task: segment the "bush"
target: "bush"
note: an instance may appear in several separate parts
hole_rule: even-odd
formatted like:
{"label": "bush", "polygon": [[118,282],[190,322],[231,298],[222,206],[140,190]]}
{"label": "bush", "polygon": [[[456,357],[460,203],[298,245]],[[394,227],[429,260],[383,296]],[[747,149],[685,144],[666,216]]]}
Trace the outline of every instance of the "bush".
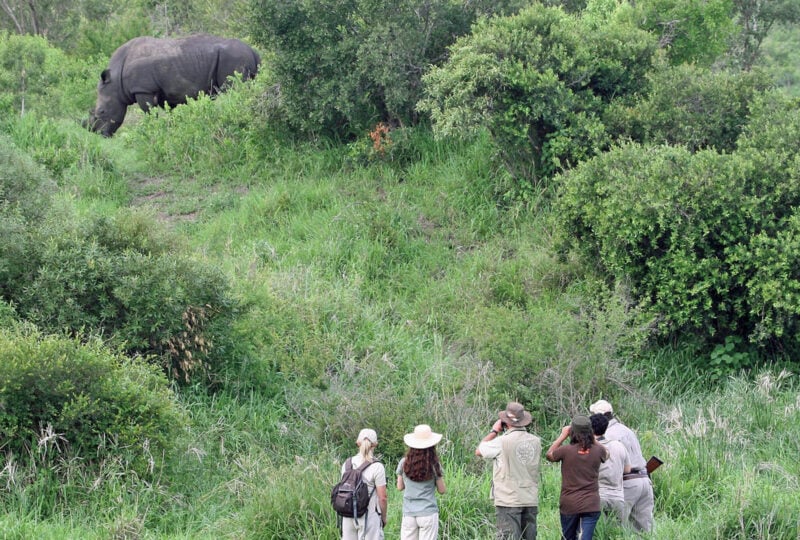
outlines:
{"label": "bush", "polygon": [[606,147],[611,142],[601,119],[601,112],[611,103],[639,90],[652,63],[655,43],[651,36],[628,25],[617,22],[611,17],[568,15],[560,9],[536,5],[511,17],[483,20],[474,27],[472,34],[450,47],[450,59],[442,66],[431,70],[424,78],[427,94],[418,107],[431,114],[436,132],[442,135],[466,135],[486,126],[491,133],[497,155],[518,184],[511,196],[529,196],[547,189],[549,180],[556,172],[566,170]]}
{"label": "bush", "polygon": [[565,177],[558,210],[570,245],[574,246],[611,281],[629,284],[634,298],[661,317],[662,332],[694,331],[713,344],[721,344],[728,335],[748,336],[753,343],[794,345],[800,310],[798,244],[800,220],[795,209],[800,203],[800,167],[796,149],[800,143],[800,114],[794,105],[773,95],[760,101],[736,152],[727,155],[705,150],[694,154],[683,148],[626,145],[586,162]]}
{"label": "bush", "polygon": [[176,433],[185,427],[185,418],[174,400],[163,375],[140,361],[127,359],[110,351],[97,340],[82,343],[78,340],[44,335],[31,331],[10,331],[0,329],[0,404],[0,435],[4,442],[4,449],[18,455],[25,455],[38,445],[63,450],[68,447],[71,455],[81,456],[91,462],[100,462],[114,442],[119,448],[148,446],[152,455],[157,456],[171,452]]}
{"label": "bush", "polygon": [[78,115],[80,111],[89,109],[92,101],[92,93],[87,86],[87,80],[98,81],[99,71],[91,61],[74,59],[48,43],[46,39],[40,36],[9,35],[0,31],[0,111],[4,117],[3,124],[15,116],[23,116],[30,111],[35,111],[43,116],[58,117]]}
{"label": "bush", "polygon": [[734,19],[734,3],[730,0],[709,0],[702,2],[691,0],[646,0],[638,3],[630,13],[631,19],[638,26],[659,36],[660,45],[666,50],[671,63],[675,65],[690,64],[707,67],[713,64],[727,49],[737,30]]}
{"label": "bush", "polygon": [[264,140],[270,127],[258,125],[261,119],[254,120],[254,109],[261,97],[259,92],[263,90],[263,75],[255,81],[233,81],[230,89],[213,99],[207,96],[189,99],[188,103],[167,111],[156,109],[150,114],[144,115],[141,122],[130,129],[128,136],[132,145],[142,149],[141,161],[147,165],[150,175],[154,172],[171,173],[181,177],[191,176],[214,183],[229,178],[252,177],[252,168],[262,165],[258,153],[260,146],[270,143]]}
{"label": "bush", "polygon": [[26,151],[36,161],[42,164],[59,183],[68,172],[80,170],[79,174],[85,174],[86,169],[94,167],[103,172],[113,171],[113,164],[103,149],[101,139],[88,131],[77,129],[73,120],[66,121],[52,119],[33,110],[9,125],[6,130],[9,136],[19,148]]}
{"label": "bush", "polygon": [[754,99],[768,87],[768,80],[763,74],[752,72],[716,71],[686,64],[654,71],[649,77],[649,86],[646,93],[642,94],[634,105],[621,104],[617,107],[611,107],[603,118],[609,129],[619,139],[629,138],[642,143],[684,145],[692,151],[708,148],[714,148],[721,152],[729,152],[735,149],[738,137],[746,126]]}
{"label": "bush", "polygon": [[217,270],[185,254],[174,238],[164,232],[148,214],[122,212],[115,218],[96,218],[84,221],[68,212],[53,216],[52,221],[38,232],[39,238],[27,247],[25,272],[18,272],[17,280],[8,284],[7,299],[17,305],[20,316],[34,322],[47,332],[95,333],[102,335],[131,354],[154,355],[162,360],[166,370],[177,379],[186,382],[201,375],[212,378],[225,360],[224,349],[214,348],[227,340],[228,326],[234,307],[226,278]]}
{"label": "bush", "polygon": [[51,204],[51,195],[55,188],[55,184],[44,169],[15,147],[11,140],[0,133],[0,298],[9,299],[14,287],[30,269],[27,254],[31,248],[32,231],[47,214]]}
{"label": "bush", "polygon": [[252,32],[257,41],[267,49],[275,52],[274,67],[290,125],[301,132],[345,136],[359,135],[381,121],[409,125],[418,121],[414,107],[420,95],[420,80],[427,65],[440,63],[446,55],[446,48],[457,36],[467,34],[472,22],[479,16],[515,10],[522,3],[516,0],[465,2],[434,0],[421,5],[413,1],[330,0],[322,4],[318,1],[279,2],[272,0],[252,0],[254,14]]}

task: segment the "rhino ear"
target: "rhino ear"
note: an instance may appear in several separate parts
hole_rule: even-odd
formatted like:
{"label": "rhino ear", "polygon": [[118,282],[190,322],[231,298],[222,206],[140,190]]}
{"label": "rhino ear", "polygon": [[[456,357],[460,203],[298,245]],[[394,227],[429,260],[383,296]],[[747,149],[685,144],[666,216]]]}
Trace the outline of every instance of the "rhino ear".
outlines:
{"label": "rhino ear", "polygon": [[100,78],[103,83],[106,84],[110,81],[110,69],[106,69],[101,72],[101,74]]}

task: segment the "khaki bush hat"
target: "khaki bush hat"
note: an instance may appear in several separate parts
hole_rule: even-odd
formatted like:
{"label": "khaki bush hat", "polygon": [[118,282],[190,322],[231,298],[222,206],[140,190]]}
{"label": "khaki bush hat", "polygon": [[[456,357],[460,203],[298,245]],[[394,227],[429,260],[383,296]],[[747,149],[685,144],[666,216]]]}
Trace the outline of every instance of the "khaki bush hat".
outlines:
{"label": "khaki bush hat", "polygon": [[530,413],[525,410],[523,405],[517,402],[509,402],[505,410],[499,412],[499,418],[505,423],[513,427],[524,427],[531,423],[532,417]]}

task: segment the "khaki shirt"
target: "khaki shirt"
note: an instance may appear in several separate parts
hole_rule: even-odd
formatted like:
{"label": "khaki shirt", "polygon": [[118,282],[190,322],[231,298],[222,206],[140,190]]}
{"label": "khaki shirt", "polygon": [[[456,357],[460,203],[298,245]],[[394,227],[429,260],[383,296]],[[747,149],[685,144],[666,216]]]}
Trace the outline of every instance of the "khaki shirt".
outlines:
{"label": "khaki shirt", "polygon": [[495,506],[508,507],[529,507],[538,506],[538,492],[539,470],[541,458],[541,439],[527,432],[522,428],[515,428],[489,442],[480,442],[479,449],[483,459],[493,459],[493,475],[492,496]]}

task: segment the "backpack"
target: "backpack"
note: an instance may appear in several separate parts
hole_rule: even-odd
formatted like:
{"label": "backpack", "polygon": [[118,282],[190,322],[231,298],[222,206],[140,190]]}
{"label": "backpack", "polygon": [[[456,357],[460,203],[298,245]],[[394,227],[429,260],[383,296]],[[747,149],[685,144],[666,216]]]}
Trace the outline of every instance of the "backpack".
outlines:
{"label": "backpack", "polygon": [[367,508],[371,497],[367,484],[363,481],[362,474],[368,467],[377,462],[365,462],[357,468],[353,468],[352,463],[352,458],[348,458],[345,464],[345,470],[339,482],[333,486],[331,494],[331,502],[333,507],[337,514],[343,517],[355,519],[362,516],[367,512]]}

